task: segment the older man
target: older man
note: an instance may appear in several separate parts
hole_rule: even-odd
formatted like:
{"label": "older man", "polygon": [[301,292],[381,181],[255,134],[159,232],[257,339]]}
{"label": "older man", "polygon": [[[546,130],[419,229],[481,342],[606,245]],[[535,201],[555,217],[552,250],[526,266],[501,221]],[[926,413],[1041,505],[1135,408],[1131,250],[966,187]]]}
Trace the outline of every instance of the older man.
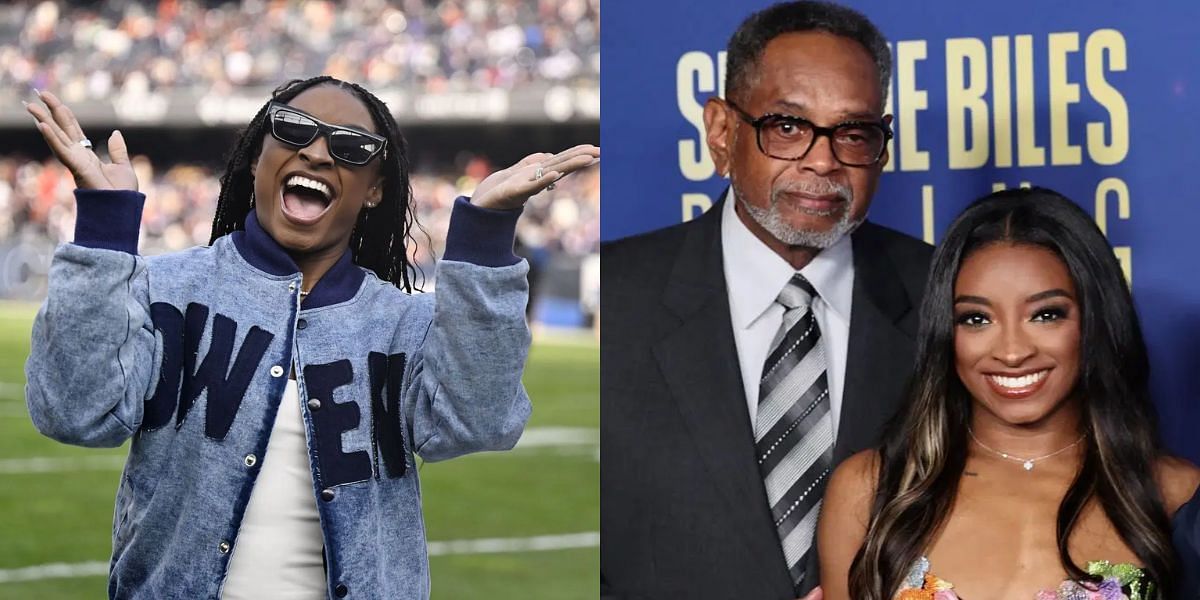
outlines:
{"label": "older man", "polygon": [[884,422],[896,409],[911,368],[917,313],[931,251],[925,243],[865,221],[887,154],[891,117],[883,114],[891,64],[887,43],[866,17],[840,6],[816,2],[777,4],[747,18],[728,43],[726,99],[712,98],[705,107],[707,143],[718,171],[732,180],[723,200],[695,221],[604,245],[602,252],[604,330],[602,340],[602,595],[618,598],[796,598],[819,584],[813,535],[827,477],[841,458],[874,445]]}

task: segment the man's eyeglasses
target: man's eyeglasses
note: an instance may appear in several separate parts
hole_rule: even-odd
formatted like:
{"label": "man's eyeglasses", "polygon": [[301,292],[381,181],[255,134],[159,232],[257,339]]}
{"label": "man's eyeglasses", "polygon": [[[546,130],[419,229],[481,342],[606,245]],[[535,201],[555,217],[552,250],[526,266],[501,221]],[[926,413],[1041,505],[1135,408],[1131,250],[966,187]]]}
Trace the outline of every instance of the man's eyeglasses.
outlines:
{"label": "man's eyeglasses", "polygon": [[727,104],[744,120],[756,130],[758,148],[766,155],[777,159],[794,161],[803,159],[811,149],[818,137],[825,136],[830,137],[832,152],[837,160],[846,166],[868,166],[876,164],[883,155],[888,141],[893,135],[890,129],[884,122],[862,121],[847,121],[831,127],[821,127],[803,118],[773,113],[754,118],[732,102],[725,100]]}
{"label": "man's eyeglasses", "polygon": [[281,142],[298,147],[305,147],[312,143],[319,135],[324,135],[327,143],[330,155],[335,159],[346,164],[358,166],[365,165],[386,147],[386,138],[366,132],[346,127],[328,124],[285,104],[274,102],[268,108],[272,136]]}

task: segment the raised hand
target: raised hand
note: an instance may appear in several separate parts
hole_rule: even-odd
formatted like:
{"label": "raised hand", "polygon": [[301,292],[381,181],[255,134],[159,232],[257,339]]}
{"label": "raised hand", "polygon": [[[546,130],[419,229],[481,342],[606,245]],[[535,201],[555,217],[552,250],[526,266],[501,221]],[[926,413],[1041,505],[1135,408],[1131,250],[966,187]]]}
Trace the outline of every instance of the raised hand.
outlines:
{"label": "raised hand", "polygon": [[46,106],[33,103],[24,103],[27,111],[37,120],[36,126],[58,159],[73,174],[78,189],[117,190],[137,190],[137,180],[131,164],[125,142],[119,131],[114,131],[108,141],[108,153],[112,162],[104,163],[91,148],[77,120],[70,109],[50,92],[39,92],[39,98]]}
{"label": "raised hand", "polygon": [[513,209],[521,207],[531,196],[543,190],[548,189],[561,178],[579,170],[595,164],[599,159],[601,149],[592,145],[579,145],[557,154],[541,153],[531,154],[509,168],[491,174],[479,184],[472,199],[472,204],[485,208],[500,209]]}

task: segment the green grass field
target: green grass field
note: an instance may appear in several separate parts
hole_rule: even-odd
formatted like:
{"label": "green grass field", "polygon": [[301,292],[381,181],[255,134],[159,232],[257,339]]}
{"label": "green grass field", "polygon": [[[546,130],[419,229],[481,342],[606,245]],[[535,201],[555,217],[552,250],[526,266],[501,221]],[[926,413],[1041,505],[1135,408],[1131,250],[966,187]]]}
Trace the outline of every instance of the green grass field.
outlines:
{"label": "green grass field", "polygon": [[[431,558],[433,597],[439,599],[487,598],[552,599],[596,598],[599,578],[599,396],[599,349],[590,335],[542,337],[535,343],[524,379],[535,408],[525,436],[542,443],[522,444],[513,452],[480,454],[420,467],[428,535],[436,555]],[[71,566],[106,564],[109,556],[113,500],[124,450],[93,450],[62,445],[40,436],[32,427],[23,402],[23,368],[35,306],[0,303],[0,598],[76,599],[104,597],[106,586],[104,575],[74,576],[31,575],[30,567],[59,563]],[[547,536],[554,549],[522,550],[533,537]],[[480,548],[479,539],[501,537],[504,548]]]}

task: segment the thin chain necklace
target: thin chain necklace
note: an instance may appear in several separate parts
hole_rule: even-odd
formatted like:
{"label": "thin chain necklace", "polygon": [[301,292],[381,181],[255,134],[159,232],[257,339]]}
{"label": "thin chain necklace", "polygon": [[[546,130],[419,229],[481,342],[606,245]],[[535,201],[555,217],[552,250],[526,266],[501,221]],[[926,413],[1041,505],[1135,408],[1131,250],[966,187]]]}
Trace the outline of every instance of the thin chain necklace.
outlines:
{"label": "thin chain necklace", "polygon": [[991,452],[1005,459],[1021,463],[1023,467],[1026,471],[1032,471],[1036,462],[1050,458],[1062,453],[1074,447],[1083,441],[1086,436],[1082,435],[1074,442],[1052,453],[1042,456],[1034,458],[1022,458],[997,450],[986,445],[975,436],[971,428],[968,428],[969,435],[978,445]]}

